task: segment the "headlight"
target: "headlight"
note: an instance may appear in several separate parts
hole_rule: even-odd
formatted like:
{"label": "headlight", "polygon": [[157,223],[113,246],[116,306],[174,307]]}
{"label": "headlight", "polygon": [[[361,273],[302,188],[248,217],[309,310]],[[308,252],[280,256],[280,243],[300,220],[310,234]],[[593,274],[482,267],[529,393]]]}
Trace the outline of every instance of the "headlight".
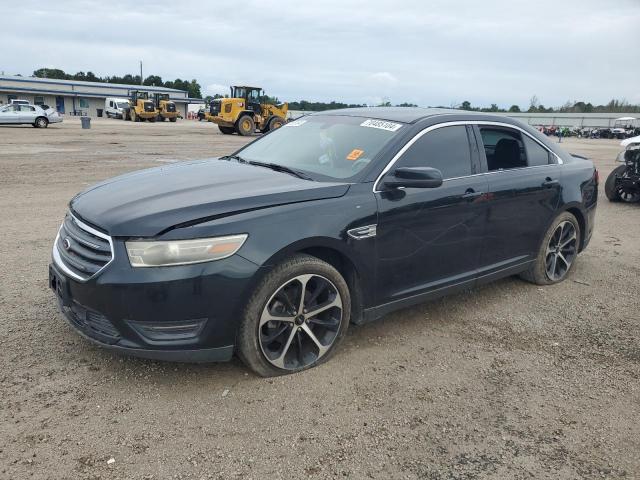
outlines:
{"label": "headlight", "polygon": [[199,263],[223,259],[231,256],[239,250],[247,238],[247,234],[189,240],[163,241],[129,241],[125,243],[131,265],[135,267],[150,267],[182,265]]}

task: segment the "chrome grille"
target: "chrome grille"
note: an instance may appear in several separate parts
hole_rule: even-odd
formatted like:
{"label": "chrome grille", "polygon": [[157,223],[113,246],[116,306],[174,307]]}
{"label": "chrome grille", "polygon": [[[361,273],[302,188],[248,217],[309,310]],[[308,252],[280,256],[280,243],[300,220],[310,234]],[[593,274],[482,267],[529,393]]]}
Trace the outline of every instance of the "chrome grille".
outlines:
{"label": "chrome grille", "polygon": [[53,254],[54,260],[67,274],[78,280],[87,280],[96,274],[110,262],[113,257],[112,246],[110,237],[86,225],[70,214],[67,214],[59,231],[54,248]]}

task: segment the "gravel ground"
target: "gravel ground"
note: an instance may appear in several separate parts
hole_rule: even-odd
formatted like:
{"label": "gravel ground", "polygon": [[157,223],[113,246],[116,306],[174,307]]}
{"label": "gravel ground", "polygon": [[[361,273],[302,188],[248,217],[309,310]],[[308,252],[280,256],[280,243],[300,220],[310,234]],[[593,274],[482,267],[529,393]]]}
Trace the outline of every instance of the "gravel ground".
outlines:
{"label": "gravel ground", "polygon": [[[376,323],[351,329],[340,351],[329,363],[302,374],[274,379],[256,378],[237,360],[224,364],[190,365],[155,362],[117,356],[93,346],[74,333],[57,312],[53,295],[46,287],[51,244],[71,196],[95,181],[140,168],[227,153],[247,139],[220,135],[214,125],[187,121],[171,124],[135,124],[112,120],[93,120],[92,130],[81,130],[77,119],[41,131],[26,126],[0,128],[0,319],[0,479],[45,479],[372,478],[376,479],[575,478],[638,478],[640,474],[640,247],[640,205],[609,204],[601,190],[596,229],[591,245],[579,258],[573,274],[563,284],[543,288],[512,278],[466,293],[397,312]],[[564,139],[567,150],[594,158],[604,182],[619,148],[617,141]]]}

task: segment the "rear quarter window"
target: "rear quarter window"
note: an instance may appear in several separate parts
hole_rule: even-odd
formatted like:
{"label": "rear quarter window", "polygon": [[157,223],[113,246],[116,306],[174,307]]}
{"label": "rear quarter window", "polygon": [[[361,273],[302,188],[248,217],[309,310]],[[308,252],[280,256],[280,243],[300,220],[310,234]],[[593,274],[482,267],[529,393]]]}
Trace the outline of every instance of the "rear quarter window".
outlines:
{"label": "rear quarter window", "polygon": [[550,152],[543,147],[538,143],[526,135],[523,135],[524,143],[526,151],[528,164],[530,166],[537,166],[546,165],[551,163],[551,156]]}

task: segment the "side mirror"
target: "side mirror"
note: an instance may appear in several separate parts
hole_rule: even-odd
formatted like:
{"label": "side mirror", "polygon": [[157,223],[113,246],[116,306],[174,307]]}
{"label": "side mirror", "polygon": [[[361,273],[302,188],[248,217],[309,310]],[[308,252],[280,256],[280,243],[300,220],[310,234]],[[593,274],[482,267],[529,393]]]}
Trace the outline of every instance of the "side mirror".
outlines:
{"label": "side mirror", "polygon": [[400,167],[385,176],[383,184],[388,188],[398,188],[402,187],[413,188],[436,188],[442,185],[443,181],[443,177],[441,171],[437,169],[429,167]]}

